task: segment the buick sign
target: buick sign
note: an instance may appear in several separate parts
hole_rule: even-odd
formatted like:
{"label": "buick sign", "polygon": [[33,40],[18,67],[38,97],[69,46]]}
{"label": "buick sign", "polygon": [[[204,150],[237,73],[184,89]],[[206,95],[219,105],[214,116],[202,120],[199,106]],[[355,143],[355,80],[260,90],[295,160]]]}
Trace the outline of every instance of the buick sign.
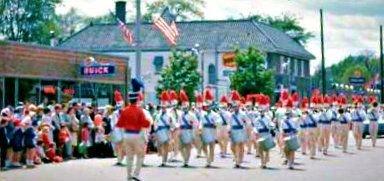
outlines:
{"label": "buick sign", "polygon": [[116,71],[116,67],[115,64],[111,63],[102,63],[96,62],[93,58],[92,60],[94,61],[85,61],[80,67],[80,75],[85,76],[95,76],[110,75],[114,75]]}

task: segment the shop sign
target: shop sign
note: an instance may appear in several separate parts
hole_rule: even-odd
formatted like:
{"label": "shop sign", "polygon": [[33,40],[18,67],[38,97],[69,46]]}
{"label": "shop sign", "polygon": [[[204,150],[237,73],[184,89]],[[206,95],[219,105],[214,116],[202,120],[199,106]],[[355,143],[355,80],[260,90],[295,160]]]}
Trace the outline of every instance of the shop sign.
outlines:
{"label": "shop sign", "polygon": [[350,84],[356,86],[362,86],[365,82],[365,78],[363,77],[350,77],[349,80]]}
{"label": "shop sign", "polygon": [[85,76],[103,76],[114,75],[116,71],[116,65],[113,63],[100,63],[96,61],[93,57],[89,57],[89,58],[84,61],[84,62],[80,67],[80,75]]}

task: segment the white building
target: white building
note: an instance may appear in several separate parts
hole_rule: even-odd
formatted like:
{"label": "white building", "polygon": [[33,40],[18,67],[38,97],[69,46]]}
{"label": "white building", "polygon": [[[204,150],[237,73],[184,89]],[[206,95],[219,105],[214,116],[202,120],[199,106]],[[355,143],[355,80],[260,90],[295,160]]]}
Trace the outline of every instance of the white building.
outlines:
{"label": "white building", "polygon": [[[225,93],[229,92],[229,75],[234,70],[233,63],[233,51],[235,46],[243,49],[253,46],[266,53],[267,67],[276,71],[276,85],[284,86],[298,91],[303,95],[309,94],[310,89],[309,76],[310,60],[315,57],[298,43],[293,40],[286,34],[268,25],[250,20],[225,20],[223,21],[202,21],[176,22],[180,33],[180,37],[176,49],[191,50],[195,48],[199,50],[199,71],[204,73],[203,82],[204,87],[208,85],[216,87],[217,95],[221,95]],[[117,24],[91,24],[75,34],[60,44],[59,47],[69,49],[88,51],[128,57],[132,78],[135,74],[135,47],[127,44],[123,39],[119,28]],[[141,68],[141,74],[146,85],[145,93],[148,101],[155,102],[157,98],[155,89],[161,68],[167,65],[169,59],[171,47],[166,43],[165,39],[161,33],[155,29],[151,23],[144,23],[141,27],[141,45],[142,49]],[[125,13],[118,11],[126,4],[122,3],[116,5],[117,12],[117,16],[125,17]],[[134,23],[127,23],[128,28],[134,30]],[[288,63],[287,70],[282,67]]]}

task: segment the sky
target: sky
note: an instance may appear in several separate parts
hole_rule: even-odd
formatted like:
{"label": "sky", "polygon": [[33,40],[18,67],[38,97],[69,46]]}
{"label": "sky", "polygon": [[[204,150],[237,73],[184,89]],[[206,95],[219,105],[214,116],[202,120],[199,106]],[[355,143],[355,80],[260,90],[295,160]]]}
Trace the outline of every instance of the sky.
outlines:
{"label": "sky", "polygon": [[[307,50],[316,56],[316,59],[311,62],[311,73],[319,66],[321,58],[320,35],[320,19],[319,10],[321,7],[324,11],[325,57],[327,67],[336,63],[349,55],[354,55],[369,51],[374,51],[377,57],[379,54],[379,26],[384,24],[384,0],[205,0],[206,4],[203,8],[205,19],[212,20],[220,20],[230,18],[244,18],[251,14],[258,14],[274,16],[278,16],[284,14],[294,15],[298,18],[300,23],[306,30],[314,33],[316,37],[311,39],[306,46]],[[62,4],[57,7],[57,13],[65,13],[72,7],[77,8],[82,15],[93,16],[100,16],[114,10],[114,4],[115,0],[63,0]],[[133,11],[133,4],[134,0],[127,0],[127,11]],[[143,4],[149,2],[153,2],[155,0],[142,0]]]}

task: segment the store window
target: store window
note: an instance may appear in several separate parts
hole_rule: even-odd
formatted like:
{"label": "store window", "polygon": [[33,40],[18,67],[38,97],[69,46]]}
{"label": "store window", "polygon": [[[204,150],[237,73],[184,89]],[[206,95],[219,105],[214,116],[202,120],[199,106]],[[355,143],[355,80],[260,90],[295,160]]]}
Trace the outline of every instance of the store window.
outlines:
{"label": "store window", "polygon": [[16,101],[15,100],[16,96],[15,91],[15,78],[5,78],[4,81],[5,87],[4,85],[5,95],[5,106],[6,106],[10,105],[15,106]]}
{"label": "store window", "polygon": [[158,74],[161,72],[164,62],[164,60],[163,56],[155,56],[153,62],[154,67],[155,69],[155,73]]}
{"label": "store window", "polygon": [[35,79],[19,79],[18,96],[18,100],[22,102],[29,102],[35,104],[40,104],[40,87],[39,80]]}
{"label": "store window", "polygon": [[54,80],[42,80],[41,83],[41,88],[39,92],[40,94],[40,99],[43,100],[45,99],[49,101],[47,102],[51,104],[57,103],[58,90],[57,85],[58,87],[58,81]]}
{"label": "store window", "polygon": [[208,68],[208,83],[211,84],[216,84],[216,70],[215,65],[211,64],[210,64]]}

